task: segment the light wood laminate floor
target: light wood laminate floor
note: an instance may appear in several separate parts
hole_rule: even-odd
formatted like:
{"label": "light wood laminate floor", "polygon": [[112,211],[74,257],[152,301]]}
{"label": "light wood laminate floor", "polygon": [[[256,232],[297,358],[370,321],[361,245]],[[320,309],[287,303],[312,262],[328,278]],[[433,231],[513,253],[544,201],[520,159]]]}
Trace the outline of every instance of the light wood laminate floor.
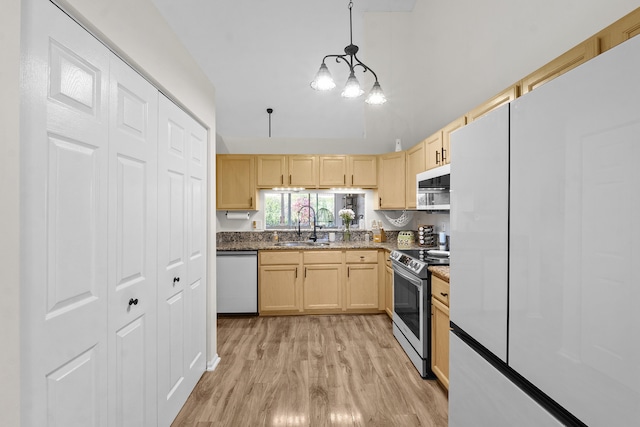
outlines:
{"label": "light wood laminate floor", "polygon": [[384,315],[356,315],[222,318],[218,319],[218,350],[221,361],[213,372],[206,372],[194,390],[172,426],[352,426],[447,426],[447,395],[435,380],[423,380],[393,336],[390,319]]}

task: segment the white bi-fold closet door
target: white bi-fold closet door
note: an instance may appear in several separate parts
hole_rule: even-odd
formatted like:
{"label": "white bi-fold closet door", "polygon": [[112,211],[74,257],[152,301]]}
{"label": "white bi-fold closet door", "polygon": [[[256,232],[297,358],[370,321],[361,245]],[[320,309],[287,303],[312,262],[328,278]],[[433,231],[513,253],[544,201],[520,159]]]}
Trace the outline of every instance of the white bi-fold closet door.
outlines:
{"label": "white bi-fold closet door", "polygon": [[158,205],[159,222],[158,237],[158,346],[158,385],[159,419],[171,422],[176,416],[206,368],[206,156],[206,130],[173,103],[161,95],[159,100]]}
{"label": "white bi-fold closet door", "polygon": [[[164,96],[81,27],[48,1],[24,1],[23,28],[23,67],[21,183],[22,189],[22,378],[23,425],[54,426],[138,426],[169,425],[177,411],[165,409],[182,405],[179,399],[157,399],[167,364],[183,375],[171,396],[187,396],[204,370],[205,332],[204,298],[205,281],[206,130]],[[167,300],[165,267],[181,264],[183,317],[168,312],[160,301]],[[183,189],[177,190],[157,167],[171,150],[176,151],[182,145]],[[166,135],[172,123],[189,130],[182,144],[175,131],[167,146]],[[158,337],[171,336],[171,351],[158,351]],[[173,206],[175,190],[184,194],[180,207]],[[176,366],[177,345],[182,346],[182,367]],[[178,261],[162,254],[182,254]],[[180,220],[173,213],[182,209]]]}

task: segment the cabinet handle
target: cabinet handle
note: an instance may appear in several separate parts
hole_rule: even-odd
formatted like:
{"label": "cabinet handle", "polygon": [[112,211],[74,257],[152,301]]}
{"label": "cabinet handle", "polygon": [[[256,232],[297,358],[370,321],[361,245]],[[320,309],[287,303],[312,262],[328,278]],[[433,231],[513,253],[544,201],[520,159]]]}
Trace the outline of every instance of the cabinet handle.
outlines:
{"label": "cabinet handle", "polygon": [[290,185],[292,180],[291,177],[291,173],[289,176],[289,183]]}
{"label": "cabinet handle", "polygon": [[382,205],[381,196],[379,199],[379,207],[383,206]]}
{"label": "cabinet handle", "polygon": [[284,178],[282,173],[281,175],[281,184],[282,186],[284,182]]}
{"label": "cabinet handle", "polygon": [[248,205],[252,207],[253,205],[253,198],[251,195],[250,200],[250,204]]}
{"label": "cabinet handle", "polygon": [[360,256],[360,259],[363,260],[364,260],[365,257],[364,256]]}
{"label": "cabinet handle", "polygon": [[347,276],[350,277],[350,267],[347,267]]}
{"label": "cabinet handle", "polygon": [[174,277],[173,282],[174,287],[177,281],[178,283],[180,280],[180,278],[178,277]]}
{"label": "cabinet handle", "polygon": [[298,276],[298,269],[296,266],[295,271],[295,277],[297,280]]}
{"label": "cabinet handle", "polygon": [[129,301],[128,305],[130,306],[132,305],[136,305],[138,304],[138,300],[137,298],[135,299],[131,298]]}
{"label": "cabinet handle", "polygon": [[307,267],[305,267],[304,272],[304,278],[308,277],[307,276]]}
{"label": "cabinet handle", "polygon": [[448,293],[444,293],[440,292],[440,293],[443,297],[447,297],[448,295]]}
{"label": "cabinet handle", "polygon": [[351,180],[351,185],[355,184],[354,183],[354,176],[352,173]]}
{"label": "cabinet handle", "polygon": [[438,157],[440,153],[439,150],[436,150],[436,164],[439,164],[440,163],[439,158],[440,157]]}
{"label": "cabinet handle", "polygon": [[445,163],[446,161],[446,154],[445,156],[446,151],[443,147],[442,149],[442,162]]}
{"label": "cabinet handle", "polygon": [[343,177],[343,185],[346,185],[346,174],[344,174]]}

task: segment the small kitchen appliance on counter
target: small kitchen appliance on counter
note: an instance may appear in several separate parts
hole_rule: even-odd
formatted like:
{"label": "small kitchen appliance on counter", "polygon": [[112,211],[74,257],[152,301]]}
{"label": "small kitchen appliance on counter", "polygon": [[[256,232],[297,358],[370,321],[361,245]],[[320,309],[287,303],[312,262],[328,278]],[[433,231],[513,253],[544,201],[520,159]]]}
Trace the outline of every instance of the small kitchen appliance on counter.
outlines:
{"label": "small kitchen appliance on counter", "polygon": [[398,248],[408,248],[412,246],[415,242],[414,232],[410,231],[400,231],[398,234],[397,240],[397,244]]}

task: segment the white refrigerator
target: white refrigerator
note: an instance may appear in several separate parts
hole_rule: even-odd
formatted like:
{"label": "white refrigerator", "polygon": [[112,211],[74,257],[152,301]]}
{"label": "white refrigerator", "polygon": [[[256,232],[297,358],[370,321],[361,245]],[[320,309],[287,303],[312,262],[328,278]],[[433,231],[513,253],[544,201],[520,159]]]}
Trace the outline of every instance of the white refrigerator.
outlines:
{"label": "white refrigerator", "polygon": [[640,425],[640,214],[640,36],[622,44],[453,133],[451,141],[451,319],[449,425],[534,426],[557,425],[626,426]]}

